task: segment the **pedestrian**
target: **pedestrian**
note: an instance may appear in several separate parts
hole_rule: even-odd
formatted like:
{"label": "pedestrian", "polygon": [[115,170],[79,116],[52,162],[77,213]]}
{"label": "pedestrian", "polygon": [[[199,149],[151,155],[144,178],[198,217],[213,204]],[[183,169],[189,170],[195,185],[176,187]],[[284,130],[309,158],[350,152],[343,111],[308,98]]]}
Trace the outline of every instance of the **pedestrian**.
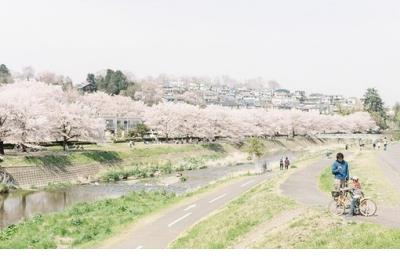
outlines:
{"label": "pedestrian", "polygon": [[384,143],[384,151],[388,150],[387,149],[388,142],[386,140]]}
{"label": "pedestrian", "polygon": [[376,144],[374,140],[373,144],[373,148],[375,151],[376,148]]}
{"label": "pedestrian", "polygon": [[348,144],[345,144],[345,150],[348,150]]}
{"label": "pedestrian", "polygon": [[129,142],[129,146],[131,149],[134,145],[134,143],[131,139]]}
{"label": "pedestrian", "polygon": [[280,170],[283,170],[284,169],[284,165],[283,156],[280,160]]}
{"label": "pedestrian", "polygon": [[348,164],[344,159],[344,155],[341,153],[337,153],[336,157],[336,161],[333,163],[332,168],[332,174],[334,175],[335,181],[334,187],[336,191],[338,191],[340,187],[341,188],[347,187],[347,182],[349,179],[349,168]]}
{"label": "pedestrian", "polygon": [[287,156],[284,163],[285,163],[285,169],[287,170],[289,168],[290,162]]}

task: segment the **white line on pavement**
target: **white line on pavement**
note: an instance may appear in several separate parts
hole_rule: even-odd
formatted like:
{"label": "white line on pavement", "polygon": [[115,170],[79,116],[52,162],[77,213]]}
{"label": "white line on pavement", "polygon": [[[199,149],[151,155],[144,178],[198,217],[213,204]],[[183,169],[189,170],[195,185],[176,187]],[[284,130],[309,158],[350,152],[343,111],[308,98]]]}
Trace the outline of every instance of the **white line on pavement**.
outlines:
{"label": "white line on pavement", "polygon": [[240,184],[240,187],[244,187],[254,182],[254,180],[251,180],[247,182],[242,184],[241,186]]}
{"label": "white line on pavement", "polygon": [[193,204],[188,206],[183,210],[186,211],[196,207],[196,204]]}
{"label": "white line on pavement", "polygon": [[209,201],[209,203],[212,203],[219,199],[220,199],[226,196],[228,194],[224,193],[226,194],[223,194]]}
{"label": "white line on pavement", "polygon": [[142,249],[143,247],[144,246],[140,246],[136,247],[136,249]]}
{"label": "white line on pavement", "polygon": [[168,227],[170,227],[177,223],[178,222],[184,219],[192,214],[190,211],[189,213],[188,213],[172,222],[169,224],[168,223]]}

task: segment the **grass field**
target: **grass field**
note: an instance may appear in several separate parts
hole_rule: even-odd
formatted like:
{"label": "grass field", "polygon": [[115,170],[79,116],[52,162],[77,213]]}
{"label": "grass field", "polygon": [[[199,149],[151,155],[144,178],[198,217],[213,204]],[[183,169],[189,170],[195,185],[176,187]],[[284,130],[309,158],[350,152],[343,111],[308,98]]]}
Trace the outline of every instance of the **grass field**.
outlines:
{"label": "grass field", "polygon": [[[279,184],[283,182],[287,177],[296,170],[292,170],[288,172],[280,172],[270,180],[252,189],[230,203],[223,209],[198,223],[169,246],[172,248],[227,248],[234,245],[244,236],[263,222],[273,219],[277,215],[283,212],[297,207],[295,201],[283,196],[278,193]],[[309,158],[296,163],[297,169],[300,169],[312,160]]]}
{"label": "grass field", "polygon": [[396,229],[390,229],[376,224],[347,221],[340,217],[334,216],[322,210],[316,209],[310,209],[305,215],[300,218],[294,220],[286,225],[274,230],[252,245],[253,248],[312,248],[316,249],[323,248],[332,248],[336,249],[345,248],[351,248],[355,249],[364,248],[400,248],[400,230]]}
{"label": "grass field", "polygon": [[226,156],[235,149],[228,144],[184,144],[180,145],[174,144],[151,144],[147,145],[140,143],[136,144],[133,148],[129,148],[128,143],[114,143],[103,145],[90,145],[84,150],[63,152],[61,149],[54,147],[47,151],[28,154],[6,155],[2,166],[26,166],[33,165],[55,167],[60,168],[71,165],[78,164],[101,163],[108,164],[156,163],[166,161],[170,159],[178,160],[186,158],[201,156],[217,156],[219,159]]}

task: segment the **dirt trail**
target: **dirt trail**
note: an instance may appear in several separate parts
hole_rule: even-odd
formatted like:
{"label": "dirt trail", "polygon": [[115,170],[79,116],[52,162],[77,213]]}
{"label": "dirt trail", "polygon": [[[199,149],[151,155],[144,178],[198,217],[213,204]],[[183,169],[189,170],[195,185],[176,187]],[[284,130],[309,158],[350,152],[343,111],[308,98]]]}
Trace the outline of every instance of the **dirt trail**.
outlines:
{"label": "dirt trail", "polygon": [[249,248],[269,232],[281,226],[286,224],[300,216],[304,214],[308,210],[303,206],[298,208],[287,211],[282,213],[276,217],[270,220],[268,220],[259,226],[248,234],[237,244],[233,247],[236,248],[242,249],[245,248]]}

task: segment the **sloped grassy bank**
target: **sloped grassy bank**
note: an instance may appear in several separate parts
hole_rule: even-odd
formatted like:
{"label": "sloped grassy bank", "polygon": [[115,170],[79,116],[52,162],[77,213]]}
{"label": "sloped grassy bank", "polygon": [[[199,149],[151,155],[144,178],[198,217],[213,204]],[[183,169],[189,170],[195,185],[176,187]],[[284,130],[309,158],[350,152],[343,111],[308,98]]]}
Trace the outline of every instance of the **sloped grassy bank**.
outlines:
{"label": "sloped grassy bank", "polygon": [[31,218],[16,225],[12,225],[0,232],[0,248],[67,248],[80,246],[89,242],[103,239],[110,236],[123,226],[133,222],[148,214],[178,201],[183,198],[170,193],[162,192],[152,192],[148,193],[140,192],[134,192],[116,199],[108,199],[90,203],[80,203],[62,212],[44,215],[38,214]]}

